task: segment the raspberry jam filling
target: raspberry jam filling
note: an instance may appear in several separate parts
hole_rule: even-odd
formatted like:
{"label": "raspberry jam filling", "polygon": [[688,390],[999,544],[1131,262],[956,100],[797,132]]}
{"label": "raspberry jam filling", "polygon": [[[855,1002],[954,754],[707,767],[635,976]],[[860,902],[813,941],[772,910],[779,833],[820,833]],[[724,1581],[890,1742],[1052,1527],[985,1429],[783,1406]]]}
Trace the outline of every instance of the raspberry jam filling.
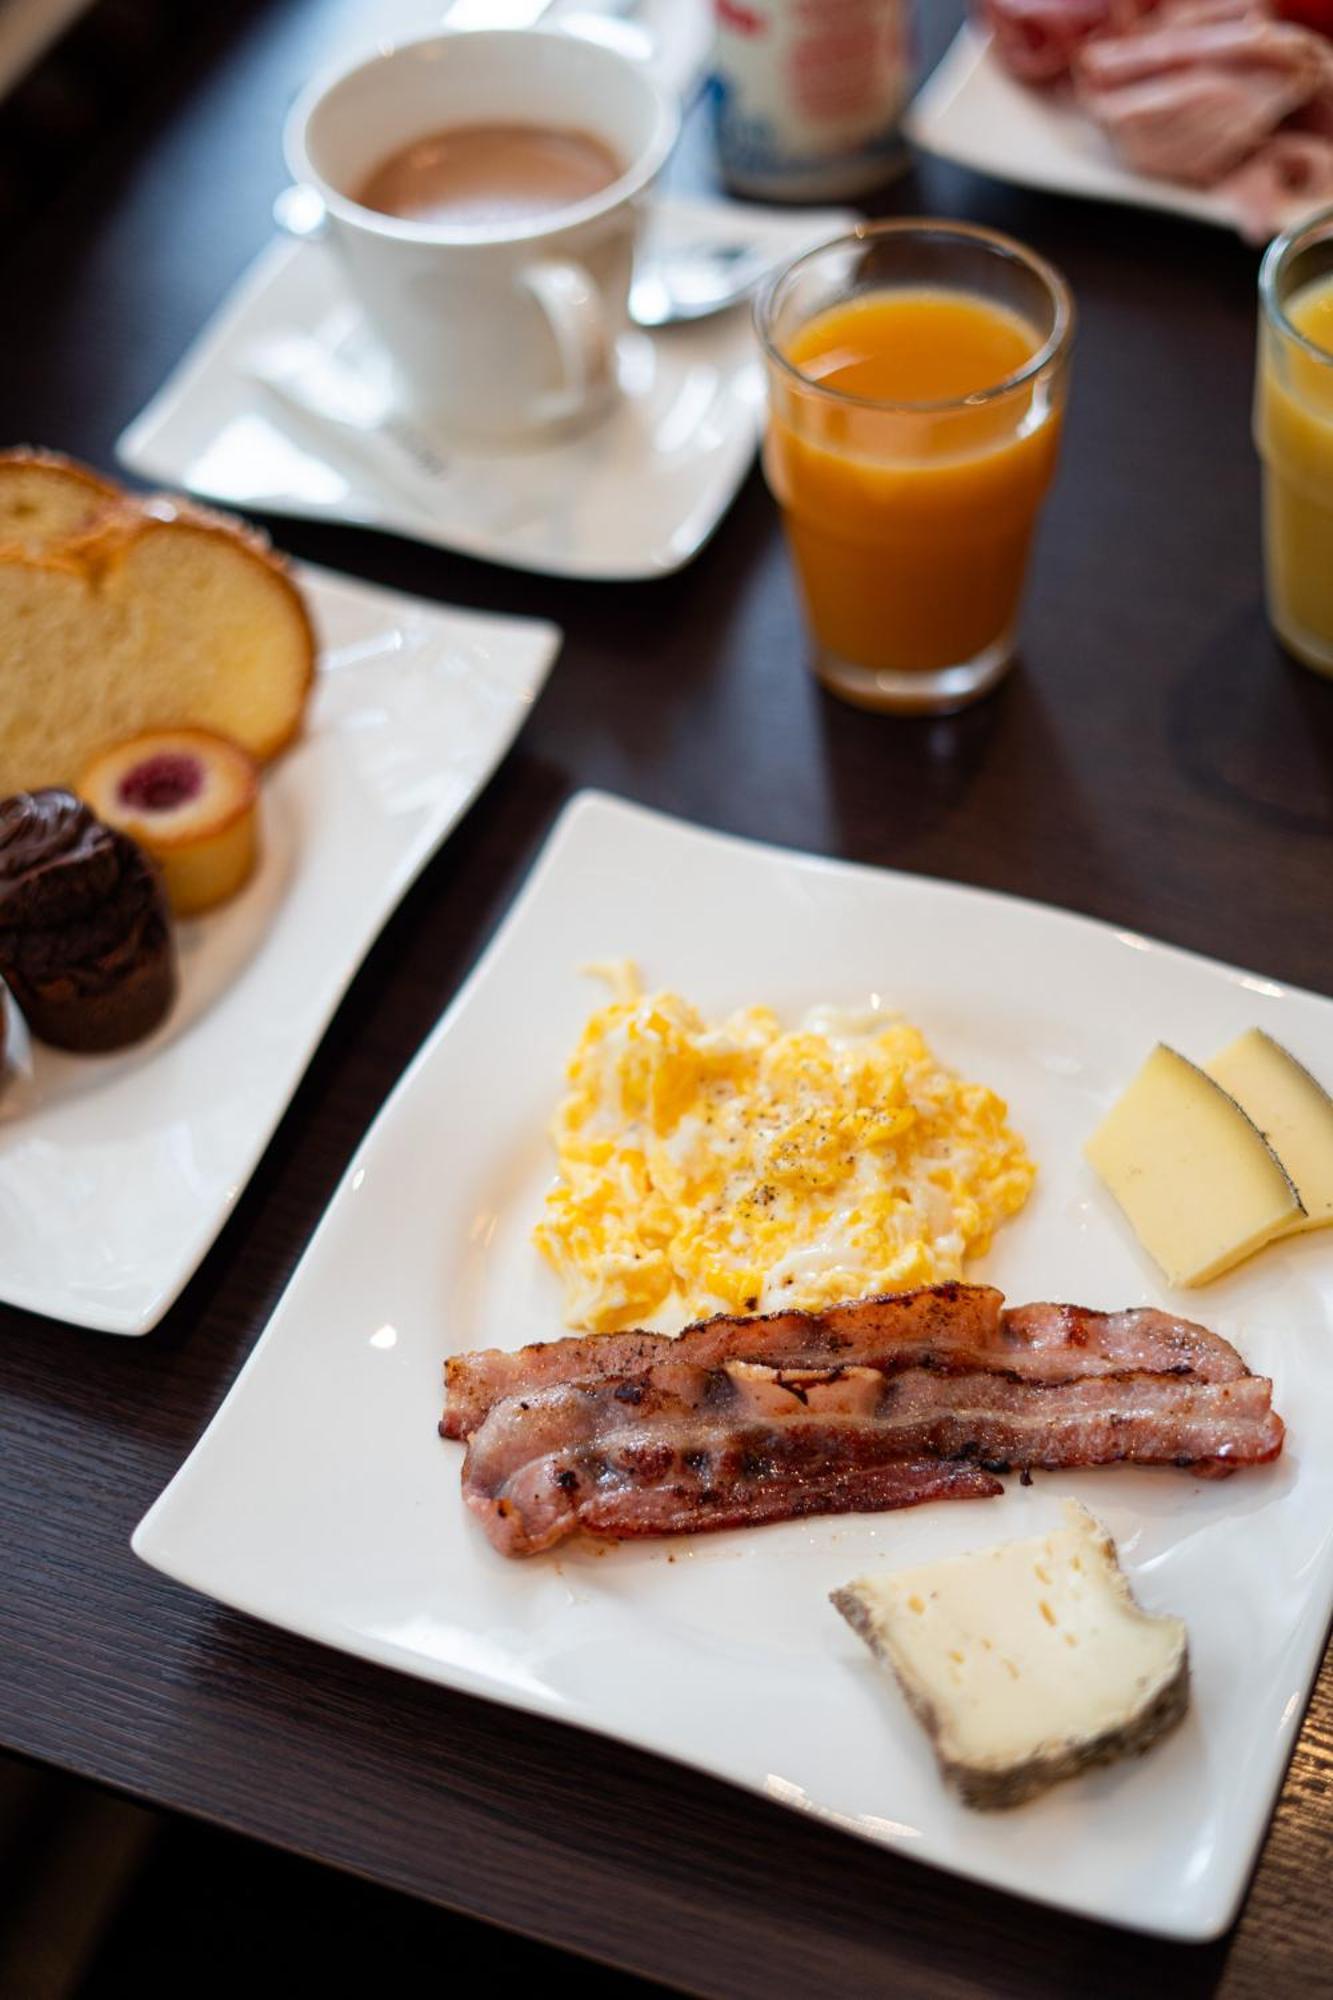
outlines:
{"label": "raspberry jam filling", "polygon": [[121,805],[141,810],[166,812],[182,806],[197,797],[203,788],[204,774],[200,759],[184,752],[159,752],[132,767],[119,782],[116,794]]}

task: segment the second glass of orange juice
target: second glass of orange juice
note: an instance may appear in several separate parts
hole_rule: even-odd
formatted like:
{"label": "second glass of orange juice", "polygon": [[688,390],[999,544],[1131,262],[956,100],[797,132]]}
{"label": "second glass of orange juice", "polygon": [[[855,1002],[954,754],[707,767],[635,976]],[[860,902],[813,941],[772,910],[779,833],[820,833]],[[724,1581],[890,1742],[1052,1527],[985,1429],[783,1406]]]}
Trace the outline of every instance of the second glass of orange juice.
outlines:
{"label": "second glass of orange juice", "polygon": [[1333,678],[1333,212],[1331,208],[1273,242],[1265,256],[1260,279],[1260,341],[1255,407],[1255,436],[1264,466],[1265,571],[1270,622],[1289,651],[1318,672]]}
{"label": "second glass of orange juice", "polygon": [[1073,314],[1068,288],[1052,267],[1016,243],[984,228],[945,222],[896,221],[866,226],[808,253],[771,281],[757,305],[757,324],[767,363],[770,413],[764,456],[767,479],[781,506],[814,637],[816,671],[829,688],[862,706],[910,712],[942,712],[962,706],[995,685],[1012,659],[1019,606],[1037,515],[1055,469],[1071,353]]}

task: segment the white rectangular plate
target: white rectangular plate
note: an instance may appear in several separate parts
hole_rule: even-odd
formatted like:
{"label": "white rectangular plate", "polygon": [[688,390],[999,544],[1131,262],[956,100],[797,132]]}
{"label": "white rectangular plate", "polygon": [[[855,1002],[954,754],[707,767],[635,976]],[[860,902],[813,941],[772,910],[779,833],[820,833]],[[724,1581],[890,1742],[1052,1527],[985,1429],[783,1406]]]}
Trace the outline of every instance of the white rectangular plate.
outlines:
{"label": "white rectangular plate", "polygon": [[[1235,1910],[1298,1727],[1333,1601],[1333,1245],[1316,1234],[1278,1247],[1203,1294],[1170,1295],[1081,1158],[1081,1141],[1160,1036],[1204,1059],[1247,1024],[1261,1023],[1324,1077],[1333,1076],[1333,1003],[1065,913],[966,888],[796,855],[698,830],[594,794],[567,810],[512,914],[368,1135],[274,1317],[209,1431],[135,1534],[138,1555],[196,1590],[331,1646],[667,1754],[922,1860],[1071,1910],[1188,1939],[1218,1933]],[[444,1354],[559,1335],[559,1298],[529,1239],[551,1168],[543,1129],[562,1088],[563,1063],[598,992],[578,967],[623,954],[712,1013],[762,998],[789,1019],[819,999],[861,1005],[874,993],[924,1027],[942,1060],[1002,1090],[1041,1167],[1036,1194],[978,1268],[1017,1301],[1055,1297],[1108,1308],[1150,1301],[1203,1316],[1274,1380],[1290,1443],[1278,1463],[1214,1483],[1170,1470],[1111,1469],[1010,1481],[1002,1499],[596,1550],[579,1544],[521,1563],[495,1555],[458,1495],[462,1449],[436,1437]],[[854,1575],[1046,1530],[1066,1496],[1080,1497],[1112,1529],[1144,1604],[1187,1619],[1195,1668],[1193,1705],[1184,1726],[1144,1760],[1087,1775],[1010,1814],[972,1814],[941,1787],[926,1738],[826,1598]]]}
{"label": "white rectangular plate", "polygon": [[539,692],[560,641],[551,625],[454,611],[317,570],[297,568],[322,644],[314,694],[302,737],[263,777],[261,804],[262,855],[256,876],[230,905],[178,926],[181,990],[170,1017],[151,1038],[114,1056],[76,1056],[31,1044],[11,1008],[8,1067],[0,1094],[0,1297],[16,1305],[106,1332],[141,1335],[156,1324],[202,1259],[241,1193],[365,952],[401,896],[494,770]]}
{"label": "white rectangular plate", "polygon": [[1216,194],[1133,173],[1120,166],[1106,138],[1063,91],[1030,88],[1009,75],[992,51],[989,37],[970,25],[963,28],[914,101],[905,122],[909,138],[922,149],[999,179],[1045,190],[1163,210],[1234,229],[1237,217]]}

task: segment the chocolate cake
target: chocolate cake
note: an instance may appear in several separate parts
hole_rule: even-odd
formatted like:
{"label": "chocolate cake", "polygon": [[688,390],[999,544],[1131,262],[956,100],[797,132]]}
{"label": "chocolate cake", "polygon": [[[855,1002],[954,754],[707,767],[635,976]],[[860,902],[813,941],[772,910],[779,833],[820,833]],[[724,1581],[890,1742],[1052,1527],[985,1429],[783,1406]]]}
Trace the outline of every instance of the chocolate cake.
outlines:
{"label": "chocolate cake", "polygon": [[175,994],[175,957],[166,901],[156,868],[131,838],[104,825],[72,793],[53,787],[0,800],[0,972],[35,1038],[66,1049],[93,1052],[116,1049],[147,1035],[166,1015]]}

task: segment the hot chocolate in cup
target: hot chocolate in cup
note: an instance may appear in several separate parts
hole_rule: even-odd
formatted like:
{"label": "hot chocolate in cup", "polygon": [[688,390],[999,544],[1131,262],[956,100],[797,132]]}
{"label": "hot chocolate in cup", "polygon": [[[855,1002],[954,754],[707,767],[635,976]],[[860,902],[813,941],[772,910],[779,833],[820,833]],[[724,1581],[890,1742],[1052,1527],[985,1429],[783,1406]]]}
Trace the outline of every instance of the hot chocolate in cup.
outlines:
{"label": "hot chocolate in cup", "polygon": [[[488,30],[431,36],[381,52],[309,87],[291,112],[284,141],[289,169],[323,204],[325,233],[342,261],[349,288],[393,361],[402,409],[441,443],[521,443],[568,430],[604,412],[615,393],[615,343],[626,323],[633,254],[648,191],[669,153],[678,129],[677,106],[642,67],[606,48],[560,32]],[[536,184],[543,146],[559,177],[560,200]],[[475,184],[489,158],[498,178],[493,202]],[[442,172],[439,201],[427,200],[431,170]],[[457,171],[439,168],[457,155]]]}

